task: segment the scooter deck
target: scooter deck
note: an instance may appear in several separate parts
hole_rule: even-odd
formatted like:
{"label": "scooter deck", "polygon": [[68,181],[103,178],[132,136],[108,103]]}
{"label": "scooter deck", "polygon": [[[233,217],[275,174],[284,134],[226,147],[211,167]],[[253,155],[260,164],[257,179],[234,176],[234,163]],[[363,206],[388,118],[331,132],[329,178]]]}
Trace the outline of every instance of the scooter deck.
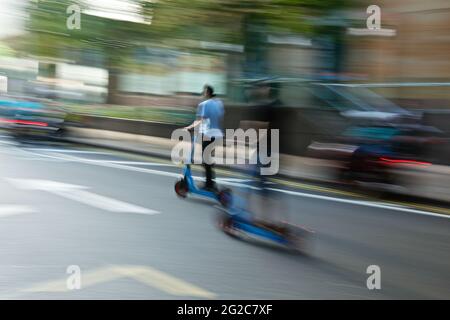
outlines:
{"label": "scooter deck", "polygon": [[185,170],[184,171],[184,178],[186,182],[188,188],[188,192],[194,195],[196,195],[216,200],[218,199],[218,192],[215,192],[202,189],[197,187],[193,178],[191,174],[191,171],[190,166],[186,166]]}
{"label": "scooter deck", "polygon": [[248,222],[240,221],[234,221],[232,217],[232,228],[255,236],[264,238],[282,245],[288,245],[289,241],[281,234],[264,227]]}
{"label": "scooter deck", "polygon": [[266,226],[261,225],[251,220],[244,217],[244,215],[248,215],[244,211],[240,210],[238,214],[237,212],[232,213],[224,208],[219,208],[229,217],[231,224],[229,227],[234,231],[241,232],[248,235],[255,236],[259,238],[263,238],[270,241],[286,246],[290,243],[286,236],[278,231],[271,229]]}

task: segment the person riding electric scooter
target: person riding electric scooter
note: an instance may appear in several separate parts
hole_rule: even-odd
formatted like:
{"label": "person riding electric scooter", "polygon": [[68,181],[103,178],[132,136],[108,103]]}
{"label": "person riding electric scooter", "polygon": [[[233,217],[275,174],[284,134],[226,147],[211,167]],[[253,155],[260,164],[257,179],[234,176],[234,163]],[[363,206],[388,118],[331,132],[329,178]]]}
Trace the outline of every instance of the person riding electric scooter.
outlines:
{"label": "person riding electric scooter", "polygon": [[192,177],[190,164],[186,165],[183,173],[184,177],[176,183],[175,188],[176,193],[181,197],[186,197],[187,193],[191,193],[218,200],[225,207],[229,200],[231,192],[227,189],[223,190],[219,190],[214,180],[215,177],[213,169],[213,156],[206,151],[208,146],[214,143],[217,145],[223,140],[222,125],[224,113],[223,103],[215,97],[214,90],[211,86],[205,84],[203,93],[204,101],[199,104],[197,111],[197,119],[190,125],[184,128],[185,130],[194,131],[194,135],[192,143],[190,162],[194,159],[194,148],[196,140],[200,140],[202,144],[202,163],[205,169],[206,183],[201,189],[197,187]]}
{"label": "person riding electric scooter", "polygon": [[194,130],[199,127],[199,132],[202,144],[203,165],[205,169],[205,173],[206,181],[204,189],[210,191],[217,191],[217,187],[214,178],[213,162],[212,157],[204,154],[205,149],[211,144],[215,142],[216,139],[219,140],[223,139],[222,125],[224,114],[224,109],[222,101],[215,96],[213,87],[205,84],[203,91],[203,97],[206,99],[198,105],[197,112],[197,120],[185,128],[187,130]]}

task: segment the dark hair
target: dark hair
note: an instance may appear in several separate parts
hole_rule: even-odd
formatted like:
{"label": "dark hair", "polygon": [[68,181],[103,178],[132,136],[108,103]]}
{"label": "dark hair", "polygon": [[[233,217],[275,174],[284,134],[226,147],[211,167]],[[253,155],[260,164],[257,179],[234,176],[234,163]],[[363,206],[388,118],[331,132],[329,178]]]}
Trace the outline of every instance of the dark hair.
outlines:
{"label": "dark hair", "polygon": [[205,85],[204,88],[209,96],[213,97],[215,96],[214,92],[214,88],[213,87],[209,85]]}

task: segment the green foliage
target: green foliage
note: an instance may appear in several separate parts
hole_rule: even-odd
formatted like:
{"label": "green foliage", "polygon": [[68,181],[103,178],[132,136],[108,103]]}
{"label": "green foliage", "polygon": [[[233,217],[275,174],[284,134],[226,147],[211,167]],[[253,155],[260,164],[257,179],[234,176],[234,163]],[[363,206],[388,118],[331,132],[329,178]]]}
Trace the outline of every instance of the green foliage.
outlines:
{"label": "green foliage", "polygon": [[87,49],[97,51],[109,57],[110,63],[115,66],[120,63],[121,58],[129,53],[129,49],[144,43],[163,43],[169,40],[197,40],[236,43],[244,43],[248,34],[246,28],[251,27],[246,22],[262,26],[266,32],[276,31],[300,33],[311,33],[321,29],[310,23],[310,17],[325,17],[329,12],[349,6],[351,0],[160,0],[156,1],[144,0],[133,0],[141,6],[141,12],[147,19],[152,21],[151,25],[115,20],[82,14],[81,30],[68,30],[66,24],[68,15],[66,11],[69,5],[76,4],[82,7],[85,3],[80,0],[29,0],[28,6],[29,20],[26,28],[31,32],[25,43],[25,51],[34,55],[53,57],[64,57],[64,51]]}
{"label": "green foliage", "polygon": [[68,30],[67,25],[67,19],[69,16],[67,9],[70,5],[75,4],[83,8],[84,2],[77,0],[60,0],[56,1],[44,0],[38,2],[30,1],[27,8],[30,18],[26,27],[31,34],[27,39],[25,43],[25,49],[28,53],[39,56],[58,57],[64,58],[65,52],[72,50],[81,50],[88,49],[91,51],[97,51],[108,56],[112,59],[114,64],[118,63],[120,57],[126,54],[137,42],[149,40],[150,30],[148,25],[133,22],[113,20],[85,14],[81,14],[81,29]]}

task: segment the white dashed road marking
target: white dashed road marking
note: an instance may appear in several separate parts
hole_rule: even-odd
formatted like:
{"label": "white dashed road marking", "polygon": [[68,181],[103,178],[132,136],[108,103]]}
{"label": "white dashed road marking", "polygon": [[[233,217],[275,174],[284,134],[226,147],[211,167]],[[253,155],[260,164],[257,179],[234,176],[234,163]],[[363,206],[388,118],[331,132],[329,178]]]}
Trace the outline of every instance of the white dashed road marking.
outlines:
{"label": "white dashed road marking", "polygon": [[19,215],[24,214],[37,212],[38,211],[28,206],[22,205],[0,205],[0,218],[3,217],[7,217]]}
{"label": "white dashed road marking", "polygon": [[87,187],[47,180],[21,179],[17,179],[5,178],[8,181],[18,188],[26,190],[37,190],[49,192],[65,198],[80,202],[96,208],[112,212],[119,212],[152,215],[160,213],[160,212],[124,202],[119,200],[114,199],[99,195],[85,190]]}

